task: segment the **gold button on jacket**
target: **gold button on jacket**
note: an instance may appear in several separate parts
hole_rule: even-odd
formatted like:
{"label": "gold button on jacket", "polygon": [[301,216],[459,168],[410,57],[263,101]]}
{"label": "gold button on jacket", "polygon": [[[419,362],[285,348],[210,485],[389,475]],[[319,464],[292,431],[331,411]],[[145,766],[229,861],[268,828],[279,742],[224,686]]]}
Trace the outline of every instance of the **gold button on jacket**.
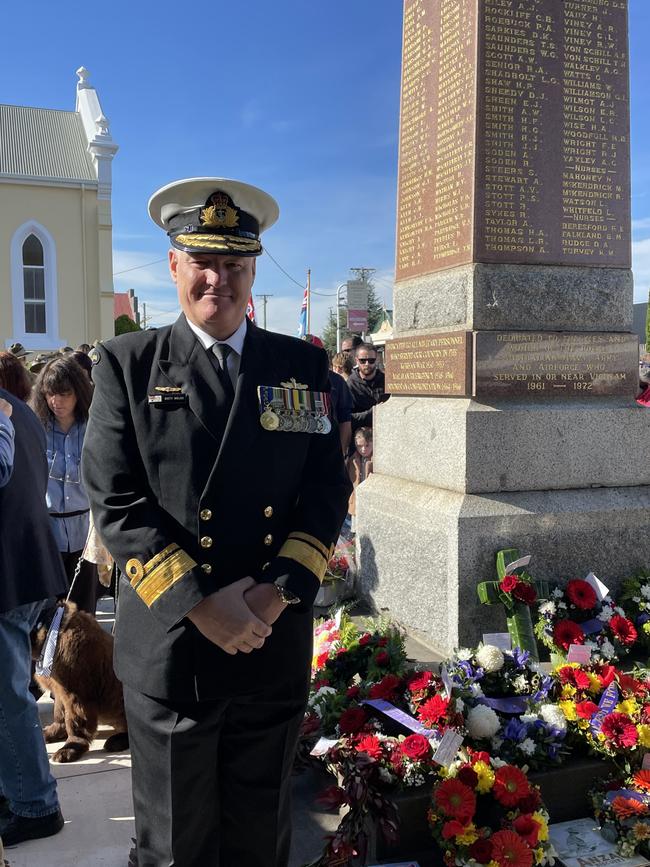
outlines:
{"label": "gold button on jacket", "polygon": [[270,506],[268,506],[264,508],[264,516],[267,518],[271,518],[273,515],[273,508]]}
{"label": "gold button on jacket", "polygon": [[211,519],[212,517],[212,513],[210,509],[203,509],[200,513],[200,519],[203,521],[207,521]]}
{"label": "gold button on jacket", "polygon": [[209,564],[205,563],[201,565],[201,568],[204,573],[209,574],[212,572],[212,566]]}
{"label": "gold button on jacket", "polygon": [[212,538],[208,536],[205,536],[200,539],[200,543],[201,547],[205,548],[209,548],[212,546],[213,542]]}
{"label": "gold button on jacket", "polygon": [[273,540],[273,536],[271,534],[267,534],[264,538],[264,544],[268,546],[272,544]]}

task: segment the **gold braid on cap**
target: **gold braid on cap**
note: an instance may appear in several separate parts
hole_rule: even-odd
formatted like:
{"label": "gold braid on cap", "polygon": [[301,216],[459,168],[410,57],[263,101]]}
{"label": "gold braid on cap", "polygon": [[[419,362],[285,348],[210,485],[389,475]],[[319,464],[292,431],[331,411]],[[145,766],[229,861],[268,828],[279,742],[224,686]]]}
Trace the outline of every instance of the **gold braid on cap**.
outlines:
{"label": "gold braid on cap", "polygon": [[198,234],[186,235],[185,234],[174,236],[173,241],[188,247],[208,247],[215,250],[223,250],[227,252],[239,251],[248,252],[259,250],[261,246],[259,239],[247,239],[234,236],[211,235],[196,233]]}

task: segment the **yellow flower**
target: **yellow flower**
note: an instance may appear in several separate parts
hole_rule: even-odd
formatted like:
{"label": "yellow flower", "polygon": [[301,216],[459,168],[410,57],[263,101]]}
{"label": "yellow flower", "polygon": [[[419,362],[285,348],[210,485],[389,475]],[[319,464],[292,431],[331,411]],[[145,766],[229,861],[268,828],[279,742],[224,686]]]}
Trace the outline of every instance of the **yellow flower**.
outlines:
{"label": "yellow flower", "polygon": [[577,724],[578,728],[583,731],[588,729],[590,725],[590,721],[586,719],[578,719]]}
{"label": "yellow flower", "polygon": [[488,863],[487,867],[499,867],[498,861],[492,860]]}
{"label": "yellow flower", "polygon": [[473,823],[471,823],[465,827],[463,833],[455,837],[456,842],[463,845],[470,845],[476,841],[479,836]]}
{"label": "yellow flower", "polygon": [[647,634],[650,634],[650,621],[645,622],[642,627],[643,631]]}
{"label": "yellow flower", "polygon": [[650,748],[650,725],[643,724],[638,726],[637,727],[639,741],[640,745],[645,748]]}
{"label": "yellow flower", "polygon": [[577,717],[575,702],[571,701],[560,701],[559,706],[563,712],[567,720],[571,721],[575,721]]}
{"label": "yellow flower", "polygon": [[650,838],[650,825],[643,822],[639,822],[634,825],[632,830],[634,835],[637,840],[644,840]]}
{"label": "yellow flower", "polygon": [[590,681],[590,685],[588,689],[589,692],[596,695],[601,692],[603,688],[601,683],[598,677],[594,674],[588,672],[587,674]]}
{"label": "yellow flower", "polygon": [[638,712],[638,705],[635,699],[628,699],[621,702],[616,706],[616,710],[621,713],[631,716]]}
{"label": "yellow flower", "polygon": [[494,784],[495,776],[494,772],[489,765],[482,761],[478,761],[473,765],[473,769],[478,776],[477,791],[482,794],[489,792]]}
{"label": "yellow flower", "polygon": [[544,857],[544,848],[538,848],[534,850],[535,862],[538,865],[542,864]]}
{"label": "yellow flower", "polygon": [[571,685],[567,684],[562,688],[562,699],[569,699],[575,696],[577,691],[575,687]]}
{"label": "yellow flower", "polygon": [[538,839],[541,841],[547,841],[549,834],[548,829],[548,825],[546,819],[542,814],[538,812],[533,812],[533,819],[540,825],[539,830]]}

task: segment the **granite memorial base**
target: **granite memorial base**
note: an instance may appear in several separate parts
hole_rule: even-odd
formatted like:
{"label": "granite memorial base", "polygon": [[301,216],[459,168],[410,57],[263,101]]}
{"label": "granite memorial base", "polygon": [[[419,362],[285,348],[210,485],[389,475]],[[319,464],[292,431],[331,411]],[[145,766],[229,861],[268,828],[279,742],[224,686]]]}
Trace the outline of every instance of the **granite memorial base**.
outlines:
{"label": "granite memorial base", "polygon": [[619,582],[650,563],[650,486],[480,494],[464,494],[375,473],[357,491],[357,555],[359,564],[358,591],[377,610],[388,610],[392,618],[421,633],[434,648],[444,654],[461,645],[476,645],[484,632],[504,631],[505,616],[498,606],[481,606],[477,598],[476,583],[495,577],[495,553],[502,548],[517,547],[522,554],[532,554],[530,572],[537,578],[563,582],[570,577],[583,577],[592,570],[615,592]]}

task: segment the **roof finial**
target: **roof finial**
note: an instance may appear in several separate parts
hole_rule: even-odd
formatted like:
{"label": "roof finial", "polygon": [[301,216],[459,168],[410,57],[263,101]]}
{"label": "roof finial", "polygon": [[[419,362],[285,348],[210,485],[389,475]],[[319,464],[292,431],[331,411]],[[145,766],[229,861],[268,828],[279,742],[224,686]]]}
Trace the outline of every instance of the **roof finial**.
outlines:
{"label": "roof finial", "polygon": [[81,66],[75,71],[79,79],[77,83],[77,90],[86,89],[91,87],[88,78],[90,73],[85,67]]}
{"label": "roof finial", "polygon": [[104,136],[109,136],[109,121],[103,113],[95,119],[95,123],[96,127],[97,135]]}

